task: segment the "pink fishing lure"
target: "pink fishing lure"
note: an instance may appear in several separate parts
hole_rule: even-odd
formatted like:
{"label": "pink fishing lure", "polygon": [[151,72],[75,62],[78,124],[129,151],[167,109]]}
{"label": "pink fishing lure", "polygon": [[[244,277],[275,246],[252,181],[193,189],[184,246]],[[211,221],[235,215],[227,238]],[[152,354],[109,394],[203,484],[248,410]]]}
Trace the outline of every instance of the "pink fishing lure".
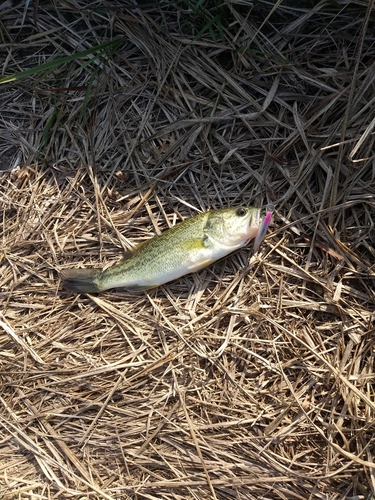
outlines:
{"label": "pink fishing lure", "polygon": [[254,243],[254,252],[257,252],[266,234],[268,228],[271,221],[273,212],[274,212],[275,208],[273,205],[268,205],[266,208],[266,214],[256,236]]}

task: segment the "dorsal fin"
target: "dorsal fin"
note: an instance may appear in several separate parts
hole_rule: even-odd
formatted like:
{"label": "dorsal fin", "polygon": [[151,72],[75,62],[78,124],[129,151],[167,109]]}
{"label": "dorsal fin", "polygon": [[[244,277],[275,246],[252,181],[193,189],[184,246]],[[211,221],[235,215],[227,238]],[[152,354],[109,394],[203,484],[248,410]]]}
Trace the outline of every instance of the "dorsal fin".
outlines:
{"label": "dorsal fin", "polygon": [[127,260],[132,257],[133,254],[135,249],[139,249],[137,248],[139,247],[135,247],[134,249],[130,249],[124,250],[122,254],[122,258],[120,262]]}

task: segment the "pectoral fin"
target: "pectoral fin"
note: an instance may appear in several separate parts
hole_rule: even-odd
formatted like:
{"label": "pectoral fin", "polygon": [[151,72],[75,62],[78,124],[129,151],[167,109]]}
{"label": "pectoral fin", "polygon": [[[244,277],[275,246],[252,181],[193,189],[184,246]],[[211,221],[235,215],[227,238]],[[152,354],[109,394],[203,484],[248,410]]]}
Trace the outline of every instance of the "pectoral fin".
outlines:
{"label": "pectoral fin", "polygon": [[184,244],[186,247],[186,251],[188,258],[186,259],[188,272],[194,272],[204,268],[211,264],[216,259],[206,254],[210,253],[206,251],[211,247],[211,240],[204,234],[204,237],[199,239],[199,238],[190,241]]}

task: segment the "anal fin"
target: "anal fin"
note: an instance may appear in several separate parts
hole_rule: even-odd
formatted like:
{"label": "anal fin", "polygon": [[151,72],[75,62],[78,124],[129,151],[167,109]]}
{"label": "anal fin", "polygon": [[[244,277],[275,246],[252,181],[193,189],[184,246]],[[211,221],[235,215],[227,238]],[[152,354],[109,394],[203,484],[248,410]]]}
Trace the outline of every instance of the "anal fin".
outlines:
{"label": "anal fin", "polygon": [[190,272],[195,272],[200,270],[203,269],[211,264],[216,260],[214,259],[207,259],[207,260],[196,262],[195,262],[188,266],[189,273]]}
{"label": "anal fin", "polygon": [[147,285],[141,286],[143,285],[138,285],[124,286],[124,288],[128,291],[133,292],[149,290],[153,289],[159,286],[159,284],[155,285]]}

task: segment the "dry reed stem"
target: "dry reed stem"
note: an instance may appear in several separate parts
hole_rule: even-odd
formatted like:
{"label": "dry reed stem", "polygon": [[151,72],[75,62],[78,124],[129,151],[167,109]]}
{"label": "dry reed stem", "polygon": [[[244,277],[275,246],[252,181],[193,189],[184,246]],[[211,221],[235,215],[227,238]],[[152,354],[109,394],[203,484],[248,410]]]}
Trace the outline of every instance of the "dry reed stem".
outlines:
{"label": "dry reed stem", "polygon": [[[374,139],[375,71],[374,2],[340,2],[339,8],[323,1],[310,8],[285,2],[252,4],[238,0],[215,5],[226,16],[215,20],[212,9],[161,2],[143,7],[74,1],[69,3],[3,6],[4,75],[123,36],[124,40],[116,51],[84,59],[3,87],[1,112],[0,263],[0,440],[0,490],[2,499],[252,499],[371,499],[375,494],[374,430],[375,208]],[[59,272],[67,267],[111,265],[133,246],[198,211],[246,203],[261,206],[271,202],[277,206],[274,222],[260,253],[251,256],[251,246],[204,270],[146,293],[130,293],[120,289],[94,296],[75,296],[60,289]]]}

